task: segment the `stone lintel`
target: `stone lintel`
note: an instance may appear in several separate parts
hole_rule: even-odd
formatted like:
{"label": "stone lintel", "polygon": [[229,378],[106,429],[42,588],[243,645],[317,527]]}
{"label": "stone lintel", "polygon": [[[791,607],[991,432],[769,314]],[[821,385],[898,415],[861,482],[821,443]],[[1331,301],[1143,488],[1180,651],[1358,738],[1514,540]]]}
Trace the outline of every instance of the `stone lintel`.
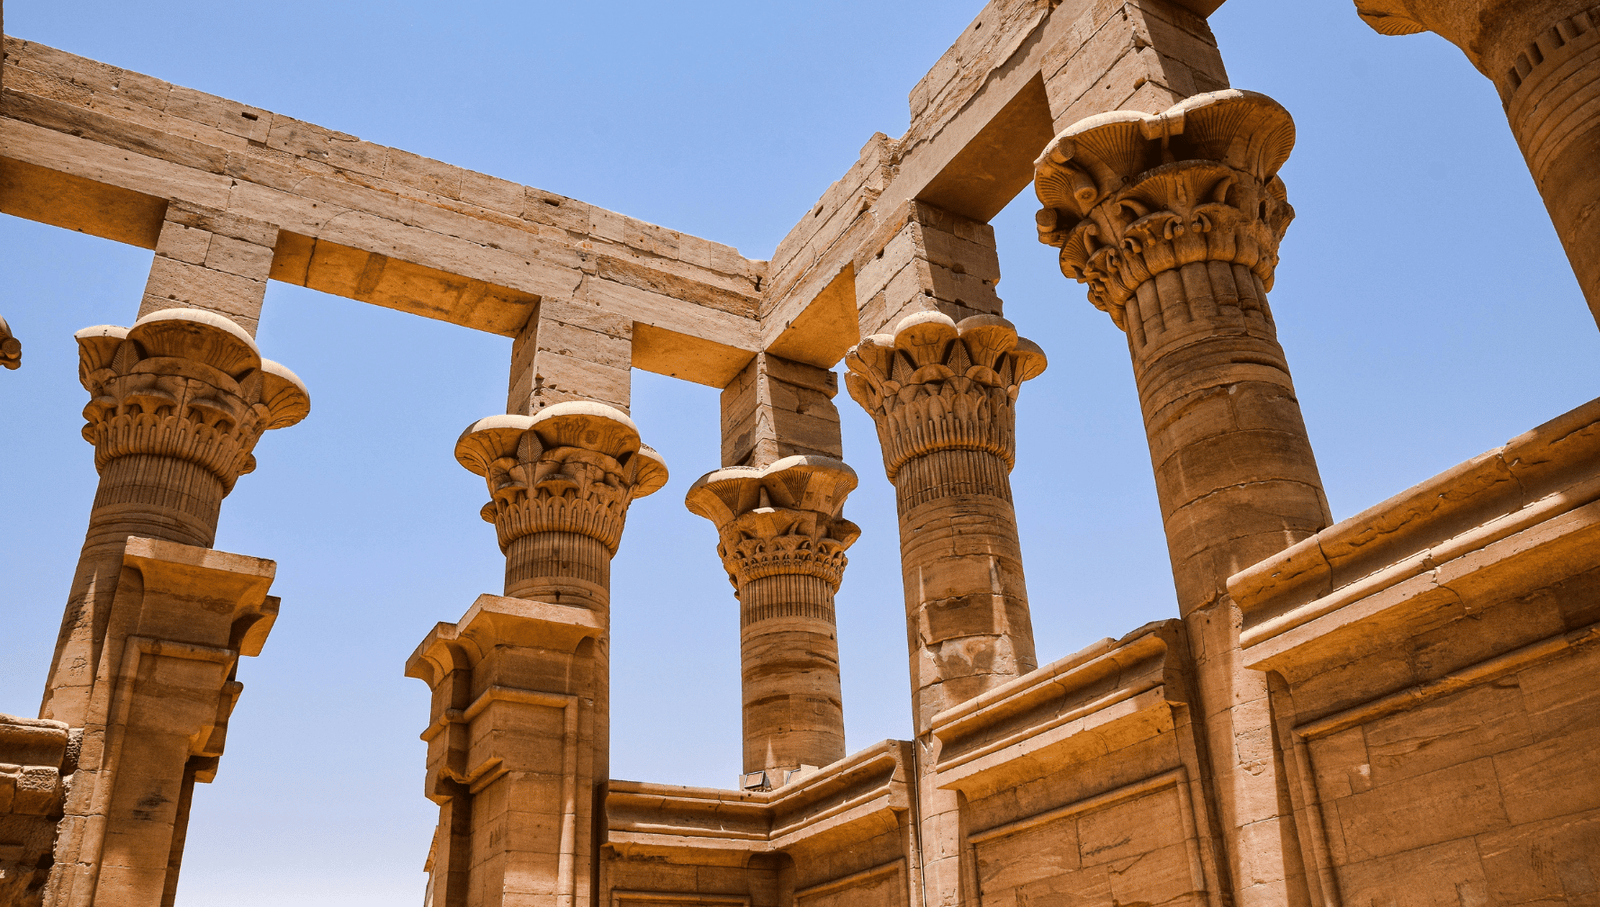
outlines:
{"label": "stone lintel", "polygon": [[173,308],[195,308],[224,315],[254,336],[258,328],[267,280],[270,276],[279,230],[271,223],[178,199],[169,202],[155,249],[155,256],[138,316]]}
{"label": "stone lintel", "polygon": [[[0,166],[0,211],[148,248],[162,245],[169,199],[274,226],[278,231],[268,257],[271,278],[512,338],[522,330],[535,304],[552,300],[597,306],[609,314],[651,326],[654,335],[636,365],[718,386],[759,347],[756,312],[766,267],[730,247],[550,193],[367,142],[347,134],[96,62],[37,43],[6,37],[5,82],[9,95],[6,159]],[[224,242],[237,256],[224,268],[160,254],[162,278],[204,276],[237,307],[246,284],[234,269],[245,258],[258,265],[260,252]],[[162,283],[146,302],[171,305],[183,295]],[[700,378],[702,360],[712,361],[712,377]]]}

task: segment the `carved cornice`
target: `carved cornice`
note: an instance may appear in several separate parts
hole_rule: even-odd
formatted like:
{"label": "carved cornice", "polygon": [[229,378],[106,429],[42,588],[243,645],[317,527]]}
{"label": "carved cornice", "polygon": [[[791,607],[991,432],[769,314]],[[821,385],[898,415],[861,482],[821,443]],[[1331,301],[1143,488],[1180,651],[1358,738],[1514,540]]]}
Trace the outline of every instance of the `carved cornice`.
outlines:
{"label": "carved cornice", "polygon": [[574,533],[600,541],[614,556],[618,548],[630,502],[659,490],[667,482],[667,466],[654,450],[642,444],[636,426],[625,414],[604,404],[574,401],[550,405],[535,416],[507,415],[481,419],[466,430],[456,444],[456,457],[463,466],[486,479],[492,500],[481,511],[483,518],[496,526],[502,552],[517,538],[544,532]]}
{"label": "carved cornice", "polygon": [[714,522],[719,532],[718,550],[735,590],[742,590],[753,580],[768,576],[797,574],[819,577],[837,591],[847,562],[845,552],[861,534],[858,526],[840,516],[846,497],[857,485],[856,473],[842,461],[822,456],[791,456],[764,467],[728,467],[701,477],[688,491],[685,504],[693,512]]}
{"label": "carved cornice", "polygon": [[0,317],[0,367],[12,370],[19,368],[21,363],[21,342],[13,335],[9,326],[3,317]]}
{"label": "carved cornice", "polygon": [[264,431],[296,424],[309,413],[309,395],[297,375],[277,363],[263,359],[250,336],[226,317],[198,310],[170,309],[149,314],[129,327],[97,326],[76,332],[80,356],[80,380],[92,397],[84,412],[83,437],[95,446],[97,470],[120,456],[139,454],[172,457],[192,462],[213,473],[229,491],[239,476],[254,470],[252,450]]}
{"label": "carved cornice", "polygon": [[876,334],[863,339],[847,356],[846,385],[852,397],[874,418],[879,434],[887,475],[893,481],[907,461],[940,450],[978,450],[995,454],[1009,467],[1015,462],[1014,405],[1022,382],[1043,373],[1048,360],[1036,344],[1018,336],[1014,325],[999,316],[977,315],[957,323],[939,312],[923,312],[902,319],[891,334]]}
{"label": "carved cornice", "polygon": [[1279,244],[1294,214],[1277,173],[1292,151],[1295,133],[1289,113],[1269,97],[1251,92],[1228,90],[1192,97],[1157,116],[1123,110],[1084,119],[1058,136],[1036,163],[1036,192],[1044,206],[1037,216],[1040,241],[1059,248],[1062,273],[1088,285],[1091,301],[1126,331],[1126,305],[1142,284],[1159,274],[1202,261],[1246,266],[1270,290],[1278,257]]}

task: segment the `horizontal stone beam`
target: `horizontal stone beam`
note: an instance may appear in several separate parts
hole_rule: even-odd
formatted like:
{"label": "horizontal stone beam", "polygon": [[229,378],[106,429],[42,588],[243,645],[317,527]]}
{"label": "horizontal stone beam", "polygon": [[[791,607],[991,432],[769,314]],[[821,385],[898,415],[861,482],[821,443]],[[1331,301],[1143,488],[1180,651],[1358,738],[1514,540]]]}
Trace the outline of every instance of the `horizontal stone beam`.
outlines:
{"label": "horizontal stone beam", "polygon": [[758,350],[757,309],[766,262],[745,259],[735,249],[544,191],[506,181],[8,36],[0,108],[0,211],[154,250],[169,200],[178,200],[279,227],[271,278],[504,336],[517,336],[541,299],[590,305],[643,326],[648,343],[634,365],[720,387]]}
{"label": "horizontal stone beam", "polygon": [[1217,0],[1064,0],[1047,4],[1024,0],[992,0],[910,93],[911,125],[899,140],[876,134],[867,144],[855,165],[801,219],[774,251],[761,303],[763,349],[816,366],[830,367],[862,336],[882,326],[840,316],[841,300],[852,296],[849,285],[883,246],[873,246],[917,202],[972,220],[986,223],[1032,183],[1033,162],[1060,129],[1089,115],[1121,108],[1160,111],[1183,97],[1228,86],[1217,49],[1203,18],[1221,5]]}

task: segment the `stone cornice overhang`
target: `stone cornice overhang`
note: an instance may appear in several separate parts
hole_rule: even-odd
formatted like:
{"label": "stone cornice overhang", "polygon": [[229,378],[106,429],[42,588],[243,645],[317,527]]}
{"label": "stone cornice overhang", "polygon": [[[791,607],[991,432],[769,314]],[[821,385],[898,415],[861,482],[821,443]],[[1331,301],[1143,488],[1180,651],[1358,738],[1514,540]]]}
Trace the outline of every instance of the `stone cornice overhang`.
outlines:
{"label": "stone cornice overhang", "polygon": [[1181,621],[1169,620],[1145,625],[1119,640],[1106,639],[934,716],[931,731],[942,743],[934,780],[938,786],[962,791],[970,797],[983,797],[1007,786],[1023,775],[1042,776],[1053,768],[1094,757],[1175,729],[1172,705],[1190,703],[1186,649]]}
{"label": "stone cornice overhang", "polygon": [[680,854],[701,861],[743,861],[753,854],[785,852],[821,843],[870,837],[897,824],[896,814],[910,808],[907,784],[910,743],[888,739],[776,790],[757,793],[613,780],[606,795],[609,826],[608,845],[623,856]]}
{"label": "stone cornice overhang", "polygon": [[[1520,609],[1520,598],[1600,567],[1600,400],[1594,400],[1520,435],[1501,447],[1467,461],[1231,577],[1227,588],[1243,612],[1242,651],[1247,666],[1281,673],[1289,682],[1376,654],[1450,622],[1482,617],[1487,609],[1506,603]],[[1575,646],[1600,640],[1594,608],[1564,602],[1555,609],[1494,623],[1494,633],[1465,634],[1448,653],[1413,661],[1410,672],[1389,682],[1358,683],[1299,718],[1307,720],[1366,702],[1381,710],[1440,694]],[[1378,694],[1400,697],[1386,706]]]}

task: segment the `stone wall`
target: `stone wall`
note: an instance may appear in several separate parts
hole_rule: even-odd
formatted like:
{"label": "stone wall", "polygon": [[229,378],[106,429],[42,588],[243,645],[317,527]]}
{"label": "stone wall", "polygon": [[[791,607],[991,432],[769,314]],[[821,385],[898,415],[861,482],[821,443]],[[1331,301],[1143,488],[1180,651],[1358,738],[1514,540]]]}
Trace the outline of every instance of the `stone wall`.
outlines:
{"label": "stone wall", "polygon": [[[877,134],[764,262],[707,240],[8,37],[0,106],[0,210],[153,250],[135,321],[77,333],[99,487],[39,720],[0,716],[0,906],[170,905],[175,900],[193,786],[217,776],[242,657],[257,655],[277,613],[272,562],[212,550],[224,498],[255,465],[255,440],[308,415],[307,390],[252,339],[267,280],[281,280],[513,338],[506,410],[470,424],[454,455],[484,480],[505,566],[504,589],[426,633],[405,669],[431,688],[425,791],[440,812],[427,863],[429,907],[855,907],[1101,905],[1600,904],[1600,400],[1333,526],[1269,304],[1280,241],[1295,215],[1279,173],[1295,142],[1290,113],[1265,96],[1230,89],[1201,0],[992,0],[910,94],[910,127],[898,140]],[[1047,359],[1004,318],[992,216],[1032,183],[1042,203],[1038,236],[1128,336],[1177,587],[1174,617],[1038,667],[1011,485],[1019,393]],[[627,416],[633,367],[722,388],[722,464],[691,488],[685,504],[718,527],[717,551],[741,602],[746,776],[738,791],[612,780],[609,773],[610,571],[632,501],[664,486],[667,467]],[[1584,205],[1600,167],[1590,142],[1600,17],[1585,0],[1358,0],[1360,14],[1386,34],[1432,30],[1458,43],[1495,82],[1592,303],[1599,254]],[[900,520],[915,739],[845,750],[833,604],[858,530],[844,512],[857,475],[842,459],[835,366],[844,359],[848,395],[874,417]],[[0,319],[0,366],[16,368],[20,347]]]}

